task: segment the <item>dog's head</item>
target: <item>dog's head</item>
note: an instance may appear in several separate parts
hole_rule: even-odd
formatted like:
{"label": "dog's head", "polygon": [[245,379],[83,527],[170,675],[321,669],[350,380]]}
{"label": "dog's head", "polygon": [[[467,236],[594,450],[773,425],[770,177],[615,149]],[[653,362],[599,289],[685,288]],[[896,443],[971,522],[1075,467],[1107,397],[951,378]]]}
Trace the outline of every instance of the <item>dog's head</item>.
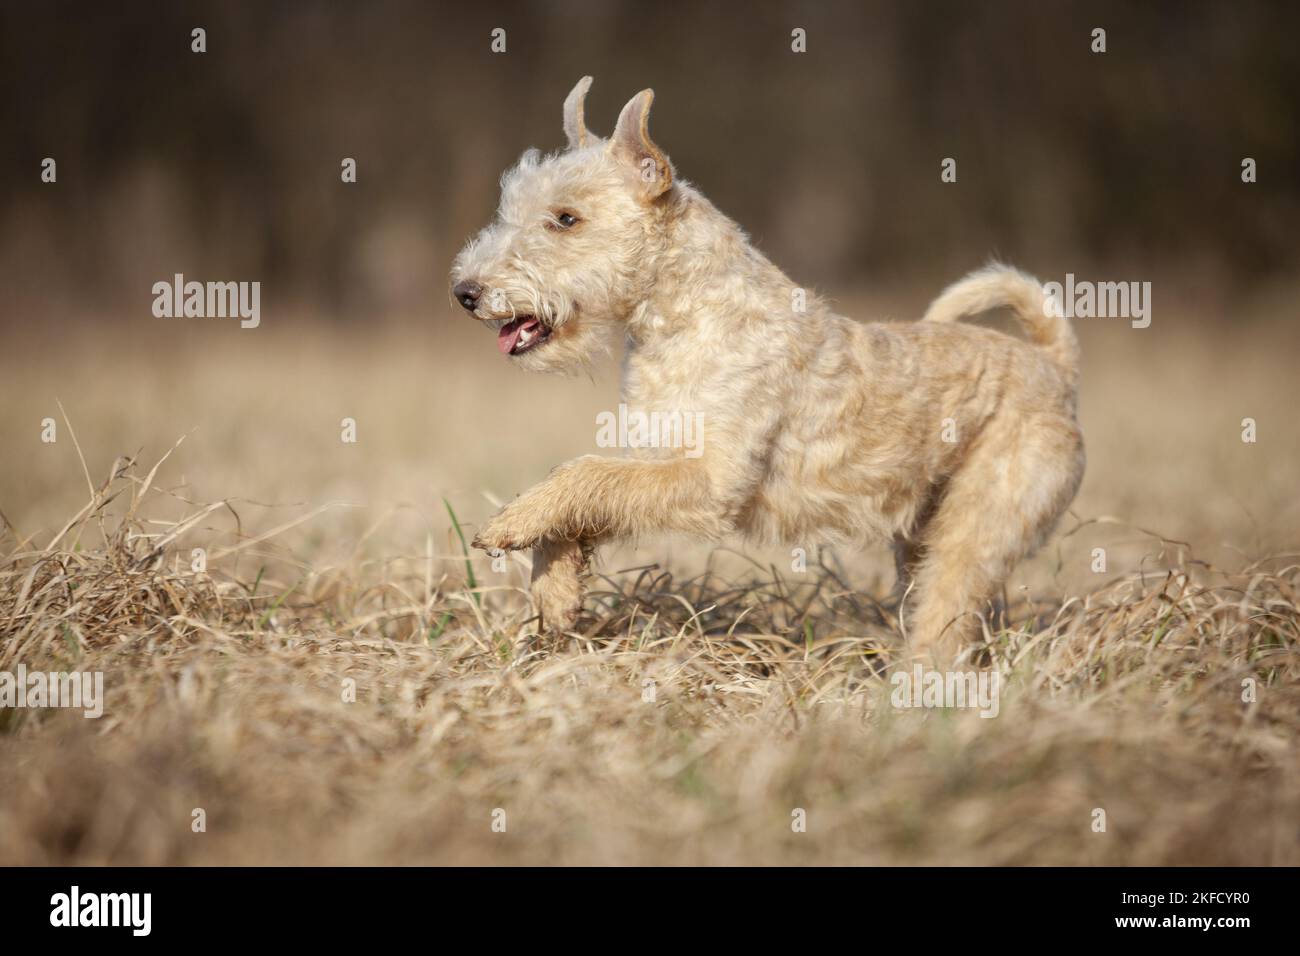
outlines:
{"label": "dog's head", "polygon": [[592,78],[583,77],[564,101],[564,126],[569,148],[548,157],[531,148],[502,178],[498,217],[463,248],[452,269],[452,295],[461,306],[496,330],[498,350],[522,367],[536,371],[573,369],[606,350],[618,329],[650,293],[673,179],[671,163],[649,138],[648,119],[654,91],[646,89],[627,102],[608,141],[589,133],[584,122],[584,100]]}

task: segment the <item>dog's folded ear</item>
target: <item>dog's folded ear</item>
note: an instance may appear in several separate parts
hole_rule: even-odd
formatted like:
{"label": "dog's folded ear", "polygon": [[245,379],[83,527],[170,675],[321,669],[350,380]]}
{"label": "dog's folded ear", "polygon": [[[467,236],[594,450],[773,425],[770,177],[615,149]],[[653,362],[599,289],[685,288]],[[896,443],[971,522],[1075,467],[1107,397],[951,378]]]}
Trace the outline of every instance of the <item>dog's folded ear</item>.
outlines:
{"label": "dog's folded ear", "polygon": [[648,128],[650,108],[654,97],[653,89],[646,89],[634,96],[623,108],[608,147],[610,152],[634,171],[640,191],[646,200],[653,200],[664,194],[672,185],[673,171],[669,160],[650,138]]}
{"label": "dog's folded ear", "polygon": [[590,139],[585,125],[584,112],[584,100],[594,79],[590,76],[583,76],[565,99],[563,110],[563,125],[570,149],[580,148],[587,145]]}

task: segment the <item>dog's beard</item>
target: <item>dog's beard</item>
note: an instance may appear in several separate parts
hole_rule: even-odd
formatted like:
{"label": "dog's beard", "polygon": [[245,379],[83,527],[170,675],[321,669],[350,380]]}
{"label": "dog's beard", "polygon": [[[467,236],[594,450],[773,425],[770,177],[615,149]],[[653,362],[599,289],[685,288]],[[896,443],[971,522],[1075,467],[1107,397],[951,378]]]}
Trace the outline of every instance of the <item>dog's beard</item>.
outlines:
{"label": "dog's beard", "polygon": [[547,295],[530,290],[511,290],[505,309],[498,304],[493,315],[485,319],[486,323],[496,331],[498,351],[504,356],[519,357],[542,348],[552,341],[553,337],[576,318],[577,306],[566,298]]}

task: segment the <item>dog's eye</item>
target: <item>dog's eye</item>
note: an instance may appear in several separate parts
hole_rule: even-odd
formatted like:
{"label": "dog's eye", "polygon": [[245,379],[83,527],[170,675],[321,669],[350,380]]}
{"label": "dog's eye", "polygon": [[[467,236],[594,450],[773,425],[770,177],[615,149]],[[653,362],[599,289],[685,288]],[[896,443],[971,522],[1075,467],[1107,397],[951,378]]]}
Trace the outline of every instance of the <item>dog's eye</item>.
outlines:
{"label": "dog's eye", "polygon": [[579,222],[578,217],[572,213],[567,211],[556,213],[553,220],[554,228],[562,230],[571,228]]}

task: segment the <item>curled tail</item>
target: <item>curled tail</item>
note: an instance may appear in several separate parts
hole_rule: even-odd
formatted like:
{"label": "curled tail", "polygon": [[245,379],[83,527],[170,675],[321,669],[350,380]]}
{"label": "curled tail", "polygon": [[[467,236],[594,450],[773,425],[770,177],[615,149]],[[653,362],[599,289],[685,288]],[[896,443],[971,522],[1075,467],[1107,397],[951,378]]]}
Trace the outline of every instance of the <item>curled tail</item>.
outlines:
{"label": "curled tail", "polygon": [[1078,382],[1079,348],[1077,339],[1058,302],[1048,297],[1042,285],[1034,278],[1009,266],[993,264],[970,274],[947,287],[931,304],[922,321],[953,322],[965,316],[1001,307],[1009,307],[1031,341],[1041,347],[1066,376],[1072,385]]}

